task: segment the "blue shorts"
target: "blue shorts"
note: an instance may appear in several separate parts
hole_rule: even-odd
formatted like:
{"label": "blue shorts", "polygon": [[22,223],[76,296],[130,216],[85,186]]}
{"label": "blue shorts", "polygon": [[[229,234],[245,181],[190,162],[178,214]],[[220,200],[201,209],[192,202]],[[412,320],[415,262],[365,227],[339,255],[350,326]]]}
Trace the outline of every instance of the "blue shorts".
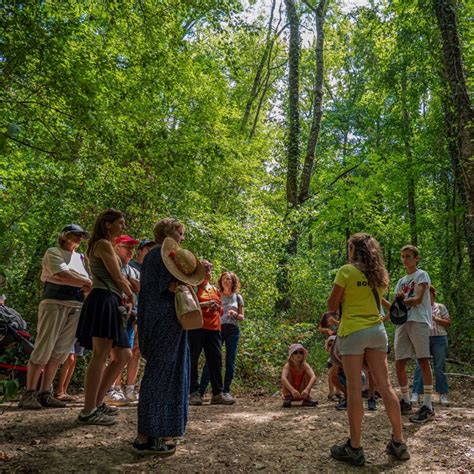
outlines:
{"label": "blue shorts", "polygon": [[134,331],[135,324],[132,324],[129,319],[127,322],[126,331],[127,333],[130,346],[131,349],[133,349],[135,340],[135,329]]}
{"label": "blue shorts", "polygon": [[73,354],[74,354],[78,357],[83,357],[84,355],[85,348],[82,346],[76,341],[73,346],[70,353]]}

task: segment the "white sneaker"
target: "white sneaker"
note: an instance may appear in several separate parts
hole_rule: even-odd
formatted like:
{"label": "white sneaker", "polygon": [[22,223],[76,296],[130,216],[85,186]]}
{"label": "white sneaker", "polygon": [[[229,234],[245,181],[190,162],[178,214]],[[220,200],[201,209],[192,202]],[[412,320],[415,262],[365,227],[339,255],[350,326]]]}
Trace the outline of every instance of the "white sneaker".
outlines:
{"label": "white sneaker", "polygon": [[105,399],[107,403],[113,406],[122,406],[127,405],[130,403],[129,402],[122,391],[121,388],[111,388],[107,394],[106,395]]}
{"label": "white sneaker", "polygon": [[417,404],[419,400],[419,396],[418,393],[414,392],[413,392],[411,396],[410,402],[413,404]]}
{"label": "white sneaker", "polygon": [[124,393],[126,400],[130,403],[137,403],[138,401],[138,395],[134,389],[125,387]]}
{"label": "white sneaker", "polygon": [[447,394],[440,394],[439,401],[440,399],[440,404],[443,406],[449,406],[450,404]]}

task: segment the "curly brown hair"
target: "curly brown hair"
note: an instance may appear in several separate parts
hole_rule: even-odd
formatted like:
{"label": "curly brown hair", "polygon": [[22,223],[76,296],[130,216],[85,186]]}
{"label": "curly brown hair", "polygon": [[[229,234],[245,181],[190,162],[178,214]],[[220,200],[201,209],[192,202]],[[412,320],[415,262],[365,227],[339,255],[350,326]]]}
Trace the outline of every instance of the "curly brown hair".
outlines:
{"label": "curly brown hair", "polygon": [[218,286],[220,290],[220,291],[224,291],[223,285],[222,284],[222,280],[224,276],[228,275],[231,277],[232,281],[232,293],[236,293],[240,291],[240,281],[236,274],[233,272],[227,271],[229,272],[223,272],[220,276],[218,280]]}
{"label": "curly brown hair", "polygon": [[389,278],[388,273],[385,267],[383,256],[379,242],[374,238],[368,234],[364,233],[356,233],[351,236],[348,241],[349,247],[352,247],[353,251],[349,253],[350,257],[348,261],[366,275],[370,288],[387,288],[389,284]]}

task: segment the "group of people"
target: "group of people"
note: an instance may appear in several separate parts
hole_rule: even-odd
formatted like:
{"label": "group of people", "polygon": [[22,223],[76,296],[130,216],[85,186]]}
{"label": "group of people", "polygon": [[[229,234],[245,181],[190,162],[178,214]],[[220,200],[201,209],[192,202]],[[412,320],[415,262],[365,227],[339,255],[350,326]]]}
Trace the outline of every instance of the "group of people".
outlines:
{"label": "group of people", "polygon": [[[97,217],[91,235],[76,223],[65,226],[59,236],[57,245],[48,249],[43,257],[41,278],[44,286],[38,313],[37,336],[28,364],[27,387],[18,405],[24,409],[60,408],[73,398],[66,391],[78,356],[84,349],[92,352],[85,376],[84,406],[78,416],[78,422],[84,424],[110,426],[116,423],[117,405],[138,401],[138,435],[132,446],[136,452],[163,455],[173,454],[176,447],[173,440],[183,435],[187,424],[188,404],[201,405],[209,381],[212,388],[211,404],[229,405],[235,403],[230,391],[233,378],[240,331],[239,324],[244,318],[244,304],[237,275],[232,272],[221,273],[216,287],[210,282],[213,266],[208,260],[201,260],[180,246],[186,229],[180,221],[170,218],[163,219],[154,226],[154,240],[137,241],[124,233],[125,221],[123,212],[108,208]],[[176,316],[175,291],[180,284],[193,285],[202,313],[202,328],[184,331]],[[141,356],[146,362],[139,395],[135,387]],[[62,364],[56,394],[51,387],[58,368]],[[199,357],[204,350],[206,361],[199,381]],[[76,251],[83,240],[88,240],[85,256]],[[222,344],[226,349],[224,382],[222,376]],[[125,366],[127,370],[124,390],[121,385]],[[138,245],[137,260],[131,259]]]}
{"label": "group of people", "polygon": [[[57,246],[48,249],[43,257],[41,278],[44,288],[38,312],[37,338],[28,365],[27,388],[18,406],[28,409],[65,406],[67,388],[78,353],[84,348],[92,352],[85,376],[85,401],[78,417],[78,423],[109,426],[115,424],[120,400],[138,401],[138,432],[132,448],[138,453],[167,456],[175,452],[177,439],[185,433],[189,405],[201,405],[209,382],[212,388],[211,404],[232,405],[235,401],[230,390],[233,378],[241,323],[245,318],[239,279],[233,272],[222,272],[215,286],[211,283],[213,264],[180,247],[185,235],[185,225],[173,218],[162,219],[154,226],[154,240],[138,241],[124,234],[125,220],[122,212],[108,208],[97,217],[91,235],[77,224],[66,225],[60,233]],[[423,404],[409,420],[424,423],[434,417],[431,395],[433,390],[430,354],[434,356],[437,387],[446,405],[448,388],[443,368],[447,345],[445,328],[451,323],[445,306],[434,303],[435,291],[426,272],[418,268],[419,253],[416,247],[408,245],[401,248],[401,258],[407,274],[396,285],[397,311],[405,311],[403,323],[397,326],[394,345],[397,374],[402,396],[400,402],[390,382],[387,361],[388,343],[382,307],[387,310],[387,319],[395,307],[383,297],[390,283],[379,243],[367,233],[351,235],[348,244],[349,262],[338,270],[320,328],[328,337],[325,348],[332,353],[329,383],[331,397],[341,396],[348,412],[350,437],[346,442],[331,448],[331,456],[354,465],[363,465],[365,460],[361,444],[362,400],[364,373],[369,385],[369,401],[379,392],[393,430],[386,451],[403,461],[410,457],[403,435],[401,415],[409,412],[423,392]],[[300,344],[291,344],[281,378],[283,407],[288,408],[295,400],[313,408],[318,403],[310,397],[317,377],[307,361],[308,351]],[[202,313],[202,327],[184,331],[176,312],[175,293],[180,285],[188,285],[194,292]],[[410,398],[406,368],[411,357],[417,359],[417,368]],[[139,394],[134,390],[141,356],[146,361]],[[53,393],[52,382],[61,363],[62,367],[57,393]],[[206,362],[199,380],[199,357],[204,350]],[[83,240],[88,240],[85,256],[76,251]],[[221,373],[223,344],[226,350],[224,380]],[[124,391],[121,386],[124,367],[128,369]],[[137,260],[131,260],[137,246]]]}
{"label": "group of people", "polygon": [[[423,397],[422,406],[408,419],[415,423],[422,423],[434,419],[435,413],[432,402],[433,378],[429,357],[433,355],[436,379],[436,388],[440,395],[440,403],[448,405],[448,386],[444,369],[447,346],[446,327],[452,324],[445,306],[435,303],[436,291],[432,285],[428,273],[418,267],[419,251],[414,245],[407,245],[401,248],[401,257],[406,273],[398,282],[395,289],[396,299],[391,305],[384,297],[389,281],[380,246],[376,239],[365,233],[351,235],[348,244],[349,262],[338,270],[331,293],[328,299],[328,311],[321,321],[320,330],[328,335],[326,346],[331,355],[329,378],[331,396],[342,392],[343,399],[336,407],[348,409],[350,436],[347,442],[331,447],[331,455],[336,459],[354,465],[364,465],[365,459],[361,443],[361,427],[363,416],[363,374],[367,374],[369,389],[369,401],[375,401],[374,393],[378,392],[382,399],[392,428],[392,434],[385,451],[400,460],[408,460],[410,456],[402,431],[402,414],[410,414],[421,393]],[[399,400],[390,382],[387,362],[388,340],[383,321],[389,318],[397,325],[394,343],[396,372],[402,396]],[[410,398],[406,363],[415,358],[417,366],[414,378],[412,394]],[[382,305],[388,313],[383,317]],[[376,409],[373,402],[367,408]],[[285,385],[284,376],[281,383]]]}

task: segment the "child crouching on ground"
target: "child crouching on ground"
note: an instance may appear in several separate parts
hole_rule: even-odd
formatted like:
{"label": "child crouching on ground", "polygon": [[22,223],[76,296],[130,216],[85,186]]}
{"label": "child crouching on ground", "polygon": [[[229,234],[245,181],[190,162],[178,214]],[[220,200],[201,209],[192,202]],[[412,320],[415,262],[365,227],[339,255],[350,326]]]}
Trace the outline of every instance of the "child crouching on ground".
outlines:
{"label": "child crouching on ground", "polygon": [[[345,376],[342,369],[332,362],[331,358],[329,357],[327,362],[328,374],[328,384],[329,390],[328,399],[332,401],[339,401],[338,405],[342,406],[338,409],[346,409],[347,404],[346,399]],[[325,350],[330,355],[332,346],[336,339],[336,335],[330,335],[325,342]],[[341,379],[343,376],[344,383],[341,383]]]}
{"label": "child crouching on ground", "polygon": [[302,401],[302,406],[315,407],[318,402],[311,399],[310,394],[313,387],[316,381],[316,377],[314,371],[306,361],[309,352],[300,344],[293,344],[289,347],[288,356],[288,361],[283,368],[281,378],[282,389],[283,407],[287,408],[291,407],[291,401]]}

